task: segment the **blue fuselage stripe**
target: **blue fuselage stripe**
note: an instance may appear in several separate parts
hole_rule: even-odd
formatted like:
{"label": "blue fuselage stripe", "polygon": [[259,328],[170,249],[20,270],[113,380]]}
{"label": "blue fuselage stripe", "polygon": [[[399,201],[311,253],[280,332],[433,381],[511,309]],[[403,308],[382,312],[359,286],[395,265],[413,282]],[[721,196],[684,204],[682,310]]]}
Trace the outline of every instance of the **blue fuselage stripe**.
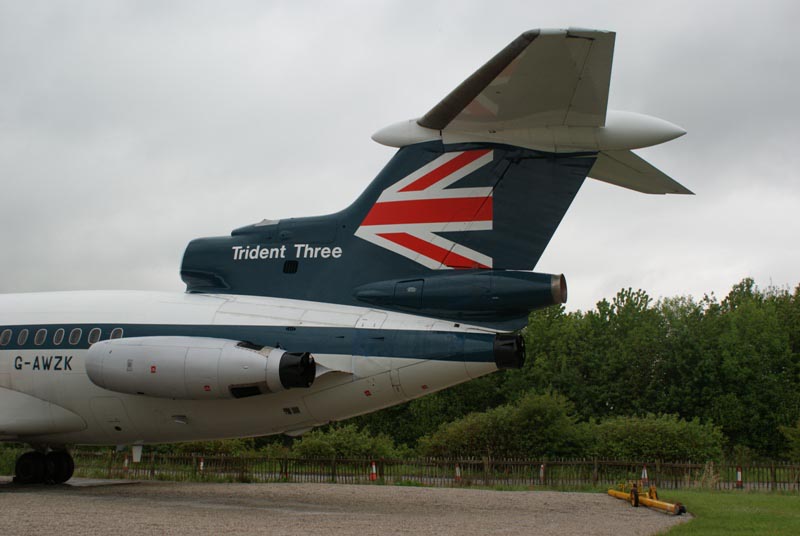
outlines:
{"label": "blue fuselage stripe", "polygon": [[[63,350],[85,350],[89,348],[88,335],[92,329],[99,328],[103,331],[99,340],[108,340],[114,328],[122,328],[125,338],[163,336],[208,337],[250,342],[259,345],[282,348],[288,351],[362,356],[391,357],[453,361],[494,362],[493,350],[494,334],[436,331],[369,329],[330,327],[212,325],[124,324],[40,324],[28,325],[0,326],[0,334],[7,329],[12,329],[13,336],[6,346],[0,346],[0,351]],[[76,328],[82,329],[81,339],[74,346],[69,343],[70,332]],[[42,329],[47,329],[47,336],[40,346],[35,343],[35,334]],[[59,328],[65,331],[63,341],[57,345],[53,344],[53,336]],[[28,330],[28,338],[22,345],[18,344],[18,335],[24,329]]]}

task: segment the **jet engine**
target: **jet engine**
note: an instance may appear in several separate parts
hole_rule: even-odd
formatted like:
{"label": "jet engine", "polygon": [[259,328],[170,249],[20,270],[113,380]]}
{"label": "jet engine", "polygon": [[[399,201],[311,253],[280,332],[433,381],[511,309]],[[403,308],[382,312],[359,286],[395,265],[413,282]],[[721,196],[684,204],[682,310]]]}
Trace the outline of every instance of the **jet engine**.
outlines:
{"label": "jet engine", "polygon": [[221,399],[240,398],[281,391],[292,388],[307,388],[311,386],[317,373],[314,358],[308,353],[294,353],[279,349],[231,340],[197,337],[164,336],[118,339],[102,341],[91,346],[86,356],[86,371],[91,381],[98,386],[115,392],[184,400]]}
{"label": "jet engine", "polygon": [[527,318],[530,311],[556,304],[566,303],[567,297],[567,285],[563,275],[544,274],[524,271],[498,270],[451,270],[410,279],[381,281],[363,285],[355,289],[354,296],[360,301],[385,307],[446,318],[490,321],[521,317]]}

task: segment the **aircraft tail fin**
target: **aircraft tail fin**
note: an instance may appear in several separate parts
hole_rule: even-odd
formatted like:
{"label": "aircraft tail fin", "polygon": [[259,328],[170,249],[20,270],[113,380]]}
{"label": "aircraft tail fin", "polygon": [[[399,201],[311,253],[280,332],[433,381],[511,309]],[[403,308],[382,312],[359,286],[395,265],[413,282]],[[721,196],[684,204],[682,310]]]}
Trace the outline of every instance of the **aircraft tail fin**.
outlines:
{"label": "aircraft tail fin", "polygon": [[553,155],[511,146],[490,144],[459,144],[446,146],[440,142],[431,142],[402,148],[366,192],[347,212],[357,225],[354,236],[428,269],[499,269],[530,270],[534,267],[594,162],[594,157],[589,155]]}
{"label": "aircraft tail fin", "polygon": [[526,31],[421,118],[392,125],[372,136],[376,141],[400,149],[351,207],[329,216],[268,221],[235,230],[230,237],[196,239],[186,249],[181,273],[189,291],[247,294],[396,309],[440,318],[466,320],[495,327],[514,328],[523,326],[531,309],[566,300],[564,276],[531,273],[587,176],[648,193],[691,193],[630,151],[636,148],[662,143],[686,133],[672,123],[639,114],[606,110],[615,35],[611,32],[571,29]]}
{"label": "aircraft tail fin", "polygon": [[181,273],[189,291],[259,295],[357,305],[372,305],[494,325],[523,325],[530,308],[562,302],[567,296],[563,277],[523,272],[533,269],[596,159],[591,155],[554,155],[506,145],[488,144],[462,144],[446,146],[437,141],[402,147],[350,208],[327,216],[263,222],[235,230],[231,236],[192,240],[185,253]]}

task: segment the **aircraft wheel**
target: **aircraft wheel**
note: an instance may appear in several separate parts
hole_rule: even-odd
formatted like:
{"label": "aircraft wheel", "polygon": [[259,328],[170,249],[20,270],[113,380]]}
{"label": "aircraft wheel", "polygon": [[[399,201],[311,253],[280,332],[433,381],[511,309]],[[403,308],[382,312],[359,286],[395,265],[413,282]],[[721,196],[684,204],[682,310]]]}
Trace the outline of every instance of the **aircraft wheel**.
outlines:
{"label": "aircraft wheel", "polygon": [[47,467],[45,454],[37,451],[31,451],[22,455],[17,459],[15,467],[15,476],[14,481],[23,484],[28,484],[43,483],[45,479]]}
{"label": "aircraft wheel", "polygon": [[74,472],[74,462],[70,454],[65,451],[52,451],[46,455],[46,481],[50,483],[61,484],[69,480],[72,476]]}

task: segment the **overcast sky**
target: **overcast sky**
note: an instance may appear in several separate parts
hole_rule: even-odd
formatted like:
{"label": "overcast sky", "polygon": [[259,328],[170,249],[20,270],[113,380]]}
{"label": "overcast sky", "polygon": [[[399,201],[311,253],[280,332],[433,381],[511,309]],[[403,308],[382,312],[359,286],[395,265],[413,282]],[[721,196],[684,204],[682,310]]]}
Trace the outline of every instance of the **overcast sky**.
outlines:
{"label": "overcast sky", "polygon": [[178,272],[184,247],[192,237],[226,235],[233,229],[259,220],[329,213],[345,207],[363,190],[395,151],[372,142],[369,135],[390,123],[422,115],[479,66],[524,30],[543,27],[585,27],[617,31],[609,107],[651,114],[684,127],[688,135],[639,154],[695,192],[696,196],[649,196],[590,180],[582,188],[536,269],[568,276],[571,308],[586,309],[623,287],[644,288],[654,297],[714,292],[724,297],[731,285],[750,275],[759,285],[796,286],[800,280],[800,150],[800,55],[796,50],[800,3],[795,1],[721,2],[686,1],[648,2],[459,1],[335,2],[202,1],[58,2],[0,0],[0,292],[122,288],[183,291]]}

